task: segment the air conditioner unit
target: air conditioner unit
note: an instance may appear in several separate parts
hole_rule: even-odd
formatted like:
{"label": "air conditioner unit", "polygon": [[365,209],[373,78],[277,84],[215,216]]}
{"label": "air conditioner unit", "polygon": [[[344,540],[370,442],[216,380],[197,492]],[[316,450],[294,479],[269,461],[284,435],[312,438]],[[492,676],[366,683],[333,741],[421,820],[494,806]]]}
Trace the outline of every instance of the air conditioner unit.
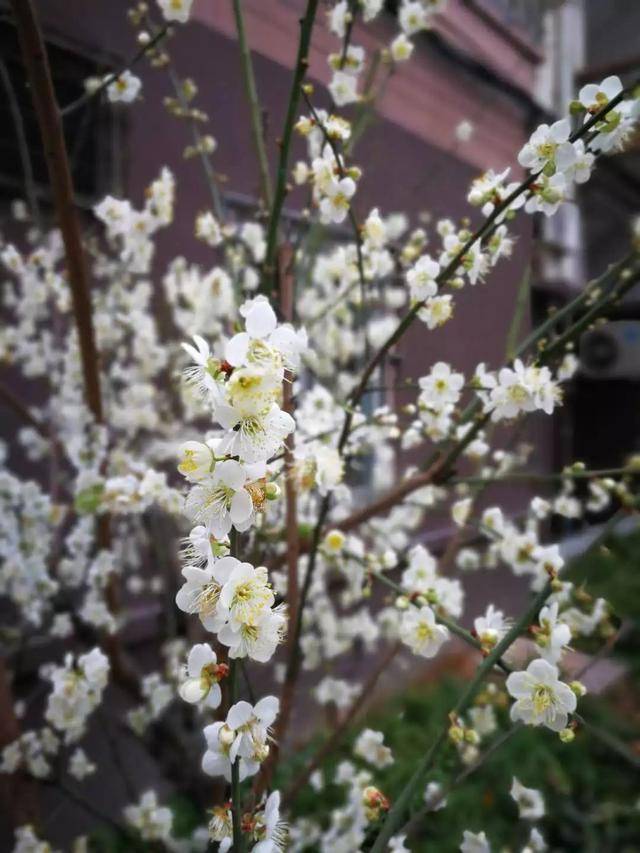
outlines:
{"label": "air conditioner unit", "polygon": [[632,320],[622,320],[604,324],[586,333],[581,337],[579,346],[580,368],[581,375],[594,379],[615,379],[640,380],[640,321]]}

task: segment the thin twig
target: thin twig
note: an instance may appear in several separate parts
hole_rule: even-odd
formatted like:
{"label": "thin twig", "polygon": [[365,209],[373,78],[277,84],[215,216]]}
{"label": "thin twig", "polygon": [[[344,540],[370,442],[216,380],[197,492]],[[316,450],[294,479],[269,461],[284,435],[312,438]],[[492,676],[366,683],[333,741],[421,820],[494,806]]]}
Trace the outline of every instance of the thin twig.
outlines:
{"label": "thin twig", "polygon": [[493,476],[476,476],[451,478],[447,481],[447,485],[467,484],[472,485],[494,484],[503,482],[507,483],[520,482],[532,483],[559,482],[566,480],[573,480],[615,477],[640,474],[640,470],[627,467],[593,470],[566,470],[559,472],[544,473],[532,472],[519,472],[515,471]]}
{"label": "thin twig", "polygon": [[261,112],[257,92],[252,60],[246,36],[241,0],[233,0],[232,4],[236,25],[236,29],[241,57],[241,63],[244,85],[250,112],[252,135],[258,161],[263,200],[268,209],[272,203],[272,188],[261,117]]}
{"label": "thin twig", "polygon": [[165,25],[151,37],[150,41],[140,47],[126,63],[117,70],[107,75],[96,88],[87,92],[61,109],[61,115],[65,118],[98,96],[110,85],[114,82],[126,71],[131,69],[165,37],[169,30],[169,26]]}
{"label": "thin twig", "polygon": [[516,723],[492,742],[488,748],[472,763],[466,767],[452,780],[450,784],[425,806],[418,811],[405,826],[405,835],[410,836],[418,829],[421,822],[429,813],[434,811],[459,785],[484,765],[490,757],[512,737],[524,728],[523,723]]}
{"label": "thin twig", "polygon": [[286,193],[288,160],[292,137],[300,95],[302,82],[308,67],[308,56],[311,37],[319,0],[308,0],[305,13],[300,23],[300,36],[296,61],[285,121],[281,140],[279,141],[280,151],[273,202],[271,209],[267,231],[267,245],[265,257],[263,281],[261,287],[265,293],[277,287],[276,252],[279,225]]}
{"label": "thin twig", "polygon": [[[88,270],[82,242],[79,219],[74,200],[74,192],[59,107],[56,100],[48,57],[32,0],[11,0],[24,62],[26,68],[47,164],[56,214],[62,236],[77,333],[86,405],[96,423],[104,423],[99,366],[100,362],[94,332]],[[135,694],[139,688],[137,678],[125,661],[119,636],[115,634],[103,637],[103,645],[110,658],[114,674],[120,682]],[[97,519],[97,548],[109,550],[111,542],[108,515],[104,514]],[[118,595],[115,576],[107,588],[107,600],[112,613],[118,610]]]}
{"label": "thin twig", "polygon": [[[530,189],[540,175],[533,172],[500,203],[467,240],[445,268],[436,278],[436,282],[440,287],[447,283],[455,273],[467,252],[478,242],[484,238],[501,217],[511,206],[514,201]],[[351,394],[350,403],[352,407],[357,405],[369,382],[370,377],[389,351],[402,337],[424,305],[424,302],[418,302],[403,317],[396,328],[378,350],[365,368],[359,383]],[[585,136],[606,114],[620,103],[628,92],[632,90],[637,83],[636,81],[613,98],[569,138],[573,142]],[[348,414],[345,425],[348,430],[353,416]]]}
{"label": "thin twig", "polygon": [[222,198],[215,173],[208,153],[203,144],[203,138],[197,123],[190,115],[190,107],[185,97],[181,82],[169,58],[167,65],[167,71],[177,99],[188,120],[193,140],[194,147],[198,154],[205,176],[205,180],[210,193],[214,212],[221,222],[224,218],[224,212]]}
{"label": "thin twig", "polygon": [[[232,815],[233,849],[234,853],[241,853],[244,848],[241,824],[241,820],[242,808],[240,798],[240,778],[239,774],[240,766],[240,757],[237,755],[231,766],[232,776],[231,786],[232,788],[232,800],[231,807]],[[229,678],[232,705],[237,701],[238,689],[238,674],[239,664],[237,659],[230,659],[229,664],[230,667]]]}
{"label": "thin twig", "polygon": [[640,756],[634,754],[628,749],[626,744],[611,732],[600,727],[592,722],[585,719],[579,714],[574,712],[573,716],[576,721],[592,735],[612,750],[629,764],[636,769],[640,769]]}

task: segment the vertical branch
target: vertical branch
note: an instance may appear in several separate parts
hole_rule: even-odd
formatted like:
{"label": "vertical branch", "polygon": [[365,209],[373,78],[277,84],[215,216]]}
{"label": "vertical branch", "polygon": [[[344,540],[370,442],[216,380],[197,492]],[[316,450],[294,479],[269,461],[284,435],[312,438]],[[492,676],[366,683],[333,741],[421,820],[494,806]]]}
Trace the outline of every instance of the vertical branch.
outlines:
{"label": "vertical branch", "polygon": [[[287,574],[288,584],[287,588],[288,616],[291,623],[295,624],[298,600],[298,564],[300,548],[297,512],[297,501],[294,466],[294,432],[285,439],[284,451],[287,551]],[[295,284],[293,271],[294,253],[290,243],[281,247],[278,258],[280,300],[282,314],[285,321],[292,322],[295,290]],[[283,410],[293,415],[294,406],[292,381],[286,379],[283,383]]]}
{"label": "vertical branch", "polygon": [[308,54],[312,31],[319,0],[308,0],[305,14],[300,23],[301,29],[297,57],[284,127],[282,137],[279,141],[280,151],[273,202],[270,214],[267,232],[267,244],[262,285],[263,292],[267,292],[277,286],[277,277],[276,262],[278,229],[285,197],[289,150],[301,91],[301,85],[308,66]]}
{"label": "vertical branch", "polygon": [[250,110],[252,135],[258,161],[263,201],[268,209],[272,206],[272,187],[261,119],[261,112],[259,104],[251,56],[246,36],[241,0],[233,0],[233,8],[240,51],[244,86]]}
{"label": "vertical branch", "polygon": [[86,402],[96,422],[103,423],[103,413],[98,366],[98,356],[93,327],[87,268],[81,240],[80,225],[74,201],[74,193],[59,108],[56,101],[49,63],[32,0],[11,0],[24,62],[27,73],[45,154],[57,218],[63,240],[78,336]]}
{"label": "vertical branch", "polygon": [[[233,843],[233,848],[234,853],[240,853],[243,849],[243,843],[241,821],[240,780],[239,772],[240,764],[240,756],[237,756],[231,767],[232,777],[231,787],[232,791],[231,799]],[[239,660],[235,659],[230,659],[230,682],[231,702],[232,706],[237,700],[238,686],[238,676]]]}
{"label": "vertical branch", "polygon": [[[71,291],[83,379],[85,402],[96,423],[105,423],[99,375],[99,357],[95,340],[87,263],[82,244],[80,224],[74,200],[74,191],[60,112],[56,99],[48,58],[32,0],[10,0],[13,12],[44,149],[57,219],[63,240],[68,278]],[[103,640],[116,677],[133,690],[138,689],[135,675],[125,664],[121,645],[117,635],[109,635]],[[108,516],[104,515],[97,519],[97,544],[100,549],[109,549],[111,541]],[[113,613],[118,611],[118,590],[112,582],[107,589],[107,602]]]}
{"label": "vertical branch", "polygon": [[[242,853],[244,846],[242,834],[242,810],[240,784],[240,756],[237,756],[231,767],[231,804],[233,843],[232,849],[234,853]],[[240,665],[240,659],[229,659],[229,676],[228,685],[229,707],[233,706],[238,701],[239,689],[239,680],[238,676]],[[232,557],[238,555],[239,532],[233,527],[229,535],[230,544],[229,553]]]}
{"label": "vertical branch", "polygon": [[[285,438],[284,449],[285,492],[286,510],[285,523],[287,534],[286,559],[287,565],[287,600],[289,631],[287,646],[289,661],[280,699],[280,712],[275,725],[274,739],[268,756],[255,783],[254,790],[258,796],[269,787],[271,779],[279,758],[280,745],[288,726],[294,698],[293,692],[296,676],[291,674],[291,661],[298,658],[300,633],[298,621],[300,604],[299,597],[298,563],[300,554],[300,541],[298,528],[297,503],[294,469],[294,433]],[[278,254],[278,274],[281,311],[285,320],[291,322],[293,318],[295,283],[293,271],[294,261],[293,247],[288,243],[280,247]],[[293,397],[291,380],[283,381],[283,410],[293,414]]]}

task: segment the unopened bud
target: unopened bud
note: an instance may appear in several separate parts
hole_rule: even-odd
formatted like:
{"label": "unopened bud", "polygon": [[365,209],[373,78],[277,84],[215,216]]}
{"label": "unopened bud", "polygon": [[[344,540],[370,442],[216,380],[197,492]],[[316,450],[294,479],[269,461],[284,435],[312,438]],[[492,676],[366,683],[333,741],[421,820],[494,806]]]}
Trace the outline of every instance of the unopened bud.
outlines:
{"label": "unopened bud", "polygon": [[571,743],[575,738],[575,733],[573,729],[569,728],[565,728],[559,732],[559,737],[562,743]]}
{"label": "unopened bud", "polygon": [[465,740],[465,730],[461,726],[457,725],[452,725],[448,731],[448,736],[450,740],[454,743],[459,744]]}
{"label": "unopened bud", "polygon": [[279,498],[281,494],[281,489],[277,483],[273,482],[268,482],[265,487],[265,496],[267,500],[275,500]]}
{"label": "unopened bud", "polygon": [[573,680],[575,681],[570,682],[569,686],[572,691],[576,696],[576,697],[580,698],[586,695],[587,689],[583,683],[577,680]]}

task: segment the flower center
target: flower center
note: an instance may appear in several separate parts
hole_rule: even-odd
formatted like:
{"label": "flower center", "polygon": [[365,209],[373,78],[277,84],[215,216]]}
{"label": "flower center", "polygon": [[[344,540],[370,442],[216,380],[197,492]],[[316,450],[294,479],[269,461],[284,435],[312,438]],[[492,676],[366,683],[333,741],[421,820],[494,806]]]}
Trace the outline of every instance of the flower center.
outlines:
{"label": "flower center", "polygon": [[431,626],[426,622],[422,622],[417,626],[416,631],[417,638],[421,641],[425,641],[431,639],[433,636],[433,630]]}
{"label": "flower center", "polygon": [[546,685],[538,684],[535,688],[533,694],[533,704],[536,715],[541,715],[554,704],[554,696],[552,690]]}
{"label": "flower center", "polygon": [[205,616],[211,615],[216,610],[221,590],[220,585],[212,581],[203,586],[197,598],[197,609],[200,615]]}

